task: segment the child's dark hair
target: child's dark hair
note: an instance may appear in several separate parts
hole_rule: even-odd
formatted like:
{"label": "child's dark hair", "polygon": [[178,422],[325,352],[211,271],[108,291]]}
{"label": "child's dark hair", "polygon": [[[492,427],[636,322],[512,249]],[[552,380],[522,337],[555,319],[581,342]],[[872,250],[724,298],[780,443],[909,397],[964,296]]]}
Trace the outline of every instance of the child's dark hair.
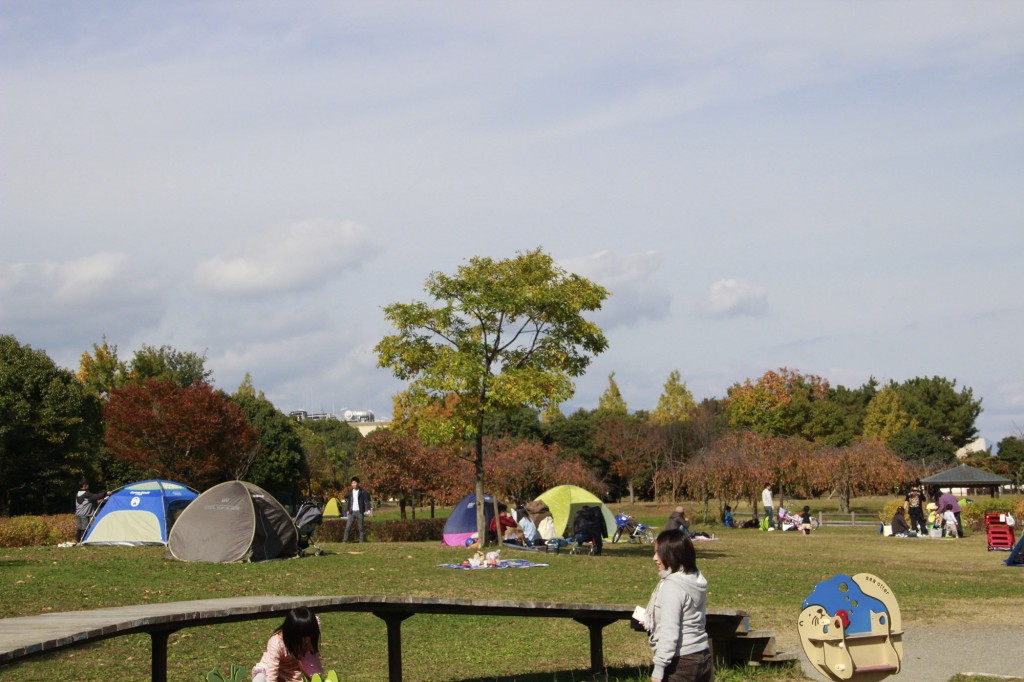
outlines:
{"label": "child's dark hair", "polygon": [[291,610],[277,631],[281,633],[286,648],[290,655],[297,659],[301,658],[304,654],[303,642],[305,638],[309,638],[312,653],[319,653],[320,628],[316,617],[308,607],[298,607]]}
{"label": "child's dark hair", "polygon": [[804,512],[808,512],[810,511],[810,507],[806,505],[805,505],[802,510]]}
{"label": "child's dark hair", "polygon": [[681,571],[688,574],[698,573],[695,549],[689,535],[678,529],[664,530],[657,536],[655,545],[658,556],[664,566],[671,572]]}

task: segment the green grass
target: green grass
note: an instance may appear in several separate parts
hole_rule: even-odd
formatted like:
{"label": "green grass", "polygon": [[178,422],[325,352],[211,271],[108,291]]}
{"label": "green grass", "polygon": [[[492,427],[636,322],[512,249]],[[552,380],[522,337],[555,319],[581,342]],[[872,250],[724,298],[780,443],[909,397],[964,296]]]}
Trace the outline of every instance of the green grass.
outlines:
{"label": "green grass", "polygon": [[[549,568],[473,572],[437,568],[437,564],[466,559],[468,551],[430,543],[370,544],[327,544],[328,556],[250,564],[191,564],[165,559],[163,548],[82,547],[0,549],[0,617],[151,602],[266,594],[297,595],[378,594],[488,599],[528,599],[570,602],[645,604],[656,579],[649,545],[607,545],[604,557],[559,555],[547,557]],[[827,527],[810,536],[715,528],[721,540],[698,545],[699,564],[709,580],[709,606],[750,610],[752,628],[774,630],[784,648],[798,648],[795,620],[813,585],[837,573],[875,573],[889,584],[899,600],[906,624],[937,622],[953,611],[966,623],[997,625],[1024,606],[1019,573],[1002,565],[1005,553],[987,552],[983,533],[958,541],[880,538],[873,527]],[[403,623],[403,662],[407,680],[585,680],[589,654],[585,627],[561,620],[419,615]],[[259,621],[179,631],[169,641],[169,678],[198,681],[211,668],[227,669],[232,662],[248,667],[257,660],[276,621]],[[1,669],[0,679],[53,680],[71,676],[84,681],[148,677],[149,637],[131,635]],[[348,680],[378,680],[387,677],[385,623],[368,614],[324,614],[323,660]],[[605,629],[606,660],[616,680],[648,680],[650,655],[644,637],[620,622]],[[797,667],[720,670],[715,679],[775,682],[804,679]],[[654,525],[664,523],[663,508],[638,506],[629,510]],[[504,555],[544,558],[507,549]]]}

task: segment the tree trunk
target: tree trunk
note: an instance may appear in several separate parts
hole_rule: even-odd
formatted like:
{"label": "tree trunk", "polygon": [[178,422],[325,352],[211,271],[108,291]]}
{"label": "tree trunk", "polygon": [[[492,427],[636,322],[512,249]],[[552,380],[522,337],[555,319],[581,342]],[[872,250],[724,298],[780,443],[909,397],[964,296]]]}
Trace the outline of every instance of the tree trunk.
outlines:
{"label": "tree trunk", "polygon": [[404,494],[405,493],[401,494],[399,499],[400,507],[400,519],[404,521],[407,518],[406,513],[406,499]]}
{"label": "tree trunk", "polygon": [[475,447],[475,456],[474,460],[475,474],[476,521],[478,540],[480,547],[486,546],[486,519],[484,505],[484,493],[483,424],[482,415],[478,420]]}
{"label": "tree trunk", "polygon": [[629,494],[630,505],[632,506],[635,502],[634,487],[634,481],[632,477],[630,477],[627,482],[628,486]]}

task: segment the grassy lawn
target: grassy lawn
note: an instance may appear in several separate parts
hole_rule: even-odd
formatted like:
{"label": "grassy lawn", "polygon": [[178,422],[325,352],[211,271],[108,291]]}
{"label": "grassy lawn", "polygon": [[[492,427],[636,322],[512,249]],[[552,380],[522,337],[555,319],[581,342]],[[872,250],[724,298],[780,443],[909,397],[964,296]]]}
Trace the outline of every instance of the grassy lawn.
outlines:
{"label": "grassy lawn", "polygon": [[[327,556],[251,564],[189,564],[166,559],[162,548],[89,547],[0,549],[0,617],[141,603],[261,594],[298,595],[376,594],[603,603],[645,604],[656,579],[649,545],[607,545],[604,557],[527,555],[508,548],[503,554],[550,562],[550,567],[525,570],[460,572],[436,566],[466,558],[468,551],[429,543],[326,544]],[[1019,572],[1002,565],[1006,553],[988,552],[982,532],[959,541],[881,538],[873,526],[827,527],[810,536],[712,527],[719,540],[698,545],[699,564],[709,581],[709,606],[748,609],[753,628],[774,630],[784,648],[799,647],[795,622],[803,601],[815,584],[837,573],[874,573],[886,581],[898,597],[906,624],[936,622],[954,611],[961,622],[994,625],[1024,608]],[[588,662],[587,630],[575,623],[543,619],[510,619],[420,615],[403,623],[403,665],[407,680],[583,680]],[[258,621],[179,631],[169,642],[169,677],[176,680],[199,680],[211,667],[252,666],[277,622]],[[0,670],[0,679],[53,680],[71,676],[80,680],[147,678],[150,640],[145,636],[119,638]],[[346,680],[386,679],[385,623],[368,614],[325,614],[322,658]],[[617,680],[644,680],[651,657],[644,638],[621,622],[605,630],[606,659]],[[804,680],[799,669],[722,671],[718,680]],[[626,509],[653,525],[663,524],[666,508],[638,506]]]}

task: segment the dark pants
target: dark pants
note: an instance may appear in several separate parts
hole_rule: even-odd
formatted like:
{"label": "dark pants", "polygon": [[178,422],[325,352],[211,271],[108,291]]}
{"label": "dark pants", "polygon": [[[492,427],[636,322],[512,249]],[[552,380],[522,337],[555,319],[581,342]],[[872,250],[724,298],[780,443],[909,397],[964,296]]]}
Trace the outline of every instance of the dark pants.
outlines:
{"label": "dark pants", "polygon": [[666,667],[663,682],[713,682],[713,666],[711,648],[696,653],[685,655],[676,658]]}
{"label": "dark pants", "polygon": [[910,524],[910,529],[915,531],[923,535],[927,535],[927,530],[923,510],[919,507],[911,507],[909,512]]}
{"label": "dark pants", "polygon": [[91,517],[87,516],[76,516],[76,542],[80,544],[87,530],[91,520]]}
{"label": "dark pants", "polygon": [[602,554],[603,540],[599,535],[591,535],[580,533],[575,536],[575,539],[578,545],[582,545],[588,542],[593,542],[593,549],[592,554],[596,556]]}
{"label": "dark pants", "polygon": [[956,520],[957,524],[957,536],[962,539],[964,536],[963,524],[961,518],[961,512],[954,512],[954,516]]}
{"label": "dark pants", "polygon": [[343,542],[348,542],[350,533],[354,524],[358,524],[358,532],[359,542],[365,542],[364,515],[362,511],[354,511],[349,513],[347,522],[343,537]]}

